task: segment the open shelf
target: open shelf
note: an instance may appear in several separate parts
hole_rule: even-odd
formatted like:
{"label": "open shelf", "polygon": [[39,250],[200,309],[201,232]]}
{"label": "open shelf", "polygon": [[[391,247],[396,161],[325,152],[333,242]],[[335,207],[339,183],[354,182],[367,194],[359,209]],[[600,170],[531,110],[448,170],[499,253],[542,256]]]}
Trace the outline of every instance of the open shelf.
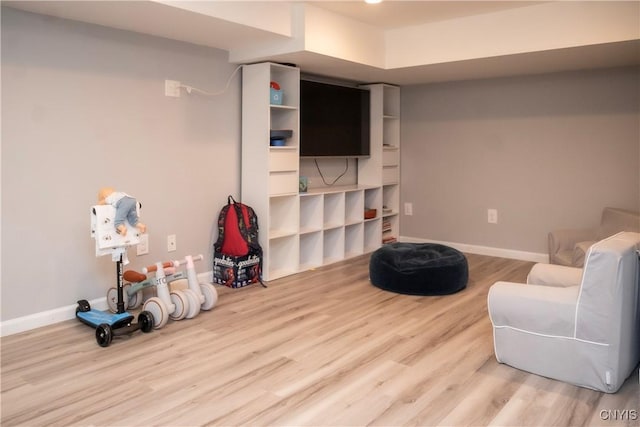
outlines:
{"label": "open shelf", "polygon": [[300,195],[300,233],[303,234],[322,230],[323,226],[323,195]]}
{"label": "open shelf", "polygon": [[301,272],[312,268],[318,267],[323,265],[323,234],[320,230],[315,232],[309,233],[300,236],[300,251],[299,260],[300,264],[299,268]]}
{"label": "open shelf", "polygon": [[269,258],[265,258],[266,262],[267,260],[269,277],[273,279],[296,273],[298,271],[299,259],[299,254],[298,235],[274,239],[270,239],[268,245],[268,254]]}
{"label": "open shelf", "polygon": [[345,250],[344,245],[345,239],[344,228],[340,227],[324,231],[323,238],[323,264],[328,264],[339,261],[344,259]]}
{"label": "open shelf", "polygon": [[364,253],[364,223],[360,222],[360,223],[355,224],[345,227],[345,252],[344,254],[345,258],[351,258],[360,255]]}
{"label": "open shelf", "polygon": [[324,195],[324,205],[323,228],[326,229],[331,229],[345,225],[345,193],[329,193]]}
{"label": "open shelf", "polygon": [[363,192],[358,190],[359,191],[351,191],[345,192],[345,224],[348,225],[353,224],[357,224],[363,221],[364,217],[364,203]]}

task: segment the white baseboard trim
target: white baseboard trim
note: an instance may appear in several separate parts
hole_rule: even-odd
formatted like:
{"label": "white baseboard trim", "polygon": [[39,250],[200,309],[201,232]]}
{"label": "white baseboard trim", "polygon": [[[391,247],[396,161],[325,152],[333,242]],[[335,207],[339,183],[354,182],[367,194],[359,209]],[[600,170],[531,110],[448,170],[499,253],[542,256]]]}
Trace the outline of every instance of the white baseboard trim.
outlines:
{"label": "white baseboard trim", "polygon": [[533,262],[548,263],[549,261],[548,254],[544,253],[538,253],[514,250],[461,243],[439,241],[405,236],[400,236],[398,241],[412,243],[433,243],[440,244],[452,247],[462,252],[483,255],[506,258]]}
{"label": "white baseboard trim", "polygon": [[[0,327],[0,335],[2,337],[22,332],[53,324],[75,318],[76,304],[66,306],[13,319],[1,322]],[[91,307],[100,310],[108,310],[106,297],[103,297],[89,301]]]}
{"label": "white baseboard trim", "polygon": [[[75,318],[75,311],[78,304],[74,304],[21,317],[0,322],[0,337],[11,335],[50,325]],[[95,299],[89,301],[91,307],[100,310],[107,310],[108,306],[105,297]],[[209,283],[212,281],[212,271],[208,271],[197,275],[199,281]]]}

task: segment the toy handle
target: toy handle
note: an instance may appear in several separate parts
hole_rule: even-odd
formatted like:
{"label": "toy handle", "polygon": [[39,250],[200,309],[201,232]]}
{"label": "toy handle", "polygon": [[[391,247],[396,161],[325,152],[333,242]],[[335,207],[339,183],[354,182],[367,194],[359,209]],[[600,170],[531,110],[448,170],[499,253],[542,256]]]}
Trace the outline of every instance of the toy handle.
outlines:
{"label": "toy handle", "polygon": [[130,270],[128,270],[123,273],[123,278],[127,281],[133,283],[138,283],[143,281],[147,279],[147,276],[138,272]]}
{"label": "toy handle", "polygon": [[[142,270],[144,274],[151,273],[157,271],[157,265],[151,265],[153,266],[148,266],[144,268]],[[165,268],[176,266],[175,262],[173,261],[167,261],[163,263],[162,262],[162,267]]]}
{"label": "toy handle", "polygon": [[174,261],[176,267],[187,264],[189,263],[189,259],[190,257],[192,262],[203,260],[204,258],[202,254],[199,255],[191,257],[190,256],[184,257],[186,258],[182,260],[178,260]]}

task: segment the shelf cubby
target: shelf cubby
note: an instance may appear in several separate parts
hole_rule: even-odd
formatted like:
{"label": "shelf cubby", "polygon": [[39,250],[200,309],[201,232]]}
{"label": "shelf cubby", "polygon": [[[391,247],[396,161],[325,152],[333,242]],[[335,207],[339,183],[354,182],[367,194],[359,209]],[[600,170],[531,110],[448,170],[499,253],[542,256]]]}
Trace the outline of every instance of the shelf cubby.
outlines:
{"label": "shelf cubby", "polygon": [[382,197],[383,209],[382,216],[397,215],[399,212],[399,186],[395,184],[391,185],[383,185]]}
{"label": "shelf cubby", "polygon": [[383,113],[384,117],[391,117],[399,119],[400,115],[400,91],[398,86],[386,85],[382,85],[383,93],[382,91],[383,99]]}
{"label": "shelf cubby", "polygon": [[363,190],[345,191],[345,225],[356,224],[362,222],[364,215],[364,207]]}
{"label": "shelf cubby", "polygon": [[345,223],[345,194],[341,192],[339,193],[328,193],[324,195],[323,226],[324,229],[330,229],[343,226]]}
{"label": "shelf cubby", "polygon": [[345,238],[344,227],[337,227],[329,230],[325,230],[323,234],[323,264],[328,264],[342,260],[345,258],[345,250],[344,246],[345,242]]}
{"label": "shelf cubby", "polygon": [[386,148],[398,148],[399,140],[400,122],[399,118],[393,117],[385,117],[383,120],[383,146]]}
{"label": "shelf cubby", "polygon": [[371,188],[364,191],[364,209],[372,208],[370,209],[376,209],[376,218],[379,218],[381,216],[382,208],[382,193],[380,187],[374,187],[376,188]]}
{"label": "shelf cubby", "polygon": [[299,213],[297,196],[292,196],[271,197],[269,203],[269,234],[270,238],[298,234],[298,219]]}
{"label": "shelf cubby", "polygon": [[345,247],[344,251],[345,258],[351,258],[360,255],[364,253],[364,223],[360,222],[345,227]]}
{"label": "shelf cubby", "polygon": [[322,230],[323,226],[323,195],[319,194],[312,195],[302,194],[300,196],[300,233],[303,234]]}
{"label": "shelf cubby", "polygon": [[300,248],[299,261],[300,265],[299,268],[301,272],[309,269],[318,267],[323,265],[323,235],[322,231],[317,231],[300,235]]}
{"label": "shelf cubby", "polygon": [[269,239],[268,246],[267,255],[264,260],[268,268],[268,274],[271,280],[293,274],[299,271],[299,239],[298,235],[277,238]]}
{"label": "shelf cubby", "polygon": [[364,252],[369,252],[373,251],[381,246],[381,242],[382,228],[381,226],[382,222],[380,218],[376,218],[375,220],[368,221],[364,223]]}

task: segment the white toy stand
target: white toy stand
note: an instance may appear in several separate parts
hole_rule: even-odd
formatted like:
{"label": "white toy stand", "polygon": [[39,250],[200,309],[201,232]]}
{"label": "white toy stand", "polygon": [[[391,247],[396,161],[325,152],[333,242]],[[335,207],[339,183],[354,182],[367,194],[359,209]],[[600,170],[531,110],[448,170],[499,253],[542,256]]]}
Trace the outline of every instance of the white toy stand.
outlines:
{"label": "white toy stand", "polygon": [[[123,236],[117,232],[114,225],[115,209],[112,205],[97,205],[92,207],[91,224],[91,236],[95,239],[96,247],[96,256],[112,255],[112,261],[117,262],[122,255],[124,264],[125,265],[129,263],[127,256],[127,249],[140,243],[139,234],[139,230],[127,222],[125,222],[127,229],[127,235]],[[138,203],[138,212],[140,208],[140,204]]]}
{"label": "white toy stand", "polygon": [[127,254],[127,247],[139,243],[139,235],[137,230],[127,223],[127,236],[123,237],[117,233],[114,226],[115,208],[109,205],[99,205],[92,207],[91,224],[91,233],[96,242],[96,256],[111,255],[117,269],[117,309],[115,314],[91,309],[89,302],[85,300],[79,300],[76,310],[76,317],[82,322],[95,328],[96,339],[99,345],[105,347],[110,344],[114,336],[129,334],[135,331],[150,332],[153,328],[154,319],[151,312],[143,311],[139,314],[137,323],[133,323],[134,316],[126,312],[123,296],[123,264],[128,263]]}

